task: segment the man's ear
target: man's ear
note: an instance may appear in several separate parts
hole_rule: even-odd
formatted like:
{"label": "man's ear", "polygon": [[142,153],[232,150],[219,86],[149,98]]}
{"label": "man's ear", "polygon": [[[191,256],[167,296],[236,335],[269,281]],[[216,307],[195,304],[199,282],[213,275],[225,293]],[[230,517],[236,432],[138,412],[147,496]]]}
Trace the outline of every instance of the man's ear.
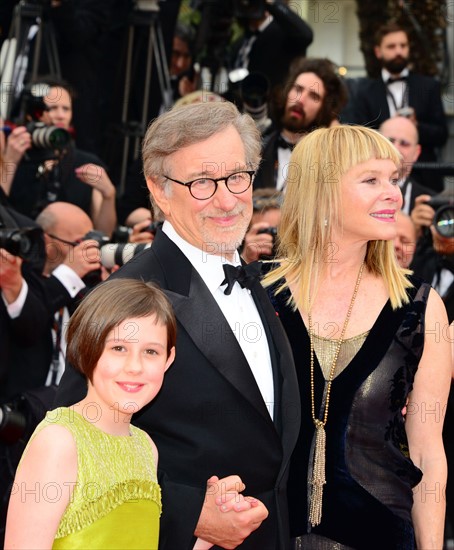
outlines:
{"label": "man's ear", "polygon": [[374,52],[377,59],[381,59],[381,50],[380,46],[374,46]]}
{"label": "man's ear", "polygon": [[152,178],[146,177],[147,186],[152,196],[154,202],[164,214],[166,216],[169,214],[170,210],[168,198],[162,186],[154,180]]}
{"label": "man's ear", "polygon": [[421,145],[419,144],[418,143],[415,149],[415,154],[414,161],[412,162],[416,162],[419,157],[421,153]]}

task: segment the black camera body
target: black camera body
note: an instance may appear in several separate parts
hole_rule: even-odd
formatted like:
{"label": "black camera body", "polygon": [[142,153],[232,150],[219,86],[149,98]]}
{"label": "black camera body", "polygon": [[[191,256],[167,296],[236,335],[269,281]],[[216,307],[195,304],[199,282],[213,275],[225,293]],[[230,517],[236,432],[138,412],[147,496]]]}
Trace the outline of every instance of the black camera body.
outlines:
{"label": "black camera body", "polygon": [[2,227],[0,222],[0,248],[3,248],[13,255],[21,258],[26,261],[36,260],[42,257],[44,253],[44,244],[42,230],[37,227],[11,228]]}
{"label": "black camera body", "polygon": [[277,233],[277,228],[275,227],[267,227],[269,228],[264,228],[257,231],[258,234],[262,234],[264,233],[272,235],[274,240],[276,239]]}
{"label": "black camera body", "polygon": [[444,238],[454,238],[454,194],[451,198],[441,194],[433,197],[426,203],[432,207],[435,211],[434,217],[432,222],[437,232]]}
{"label": "black camera body", "polygon": [[33,261],[37,265],[43,265],[45,257],[45,245],[43,233],[41,227],[34,225],[32,220],[24,219],[24,223],[21,227],[16,218],[12,215],[7,207],[0,205],[0,248],[4,249],[11,254],[21,258],[26,261]]}
{"label": "black camera body", "polygon": [[266,227],[268,228],[264,228],[257,231],[258,234],[267,234],[271,235],[273,239],[273,243],[272,254],[271,256],[263,255],[260,256],[260,259],[271,259],[276,256],[277,249],[276,244],[277,236],[278,232],[276,227]]}
{"label": "black camera body", "polygon": [[141,230],[143,232],[149,232],[154,235],[156,235],[157,230],[161,227],[162,227],[163,223],[162,221],[153,221],[155,222],[151,222],[148,226]]}

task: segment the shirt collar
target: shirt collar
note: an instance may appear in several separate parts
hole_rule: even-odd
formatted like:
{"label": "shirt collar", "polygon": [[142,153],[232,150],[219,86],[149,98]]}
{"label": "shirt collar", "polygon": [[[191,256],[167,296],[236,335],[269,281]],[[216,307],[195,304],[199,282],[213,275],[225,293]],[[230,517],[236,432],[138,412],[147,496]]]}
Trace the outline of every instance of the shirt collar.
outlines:
{"label": "shirt collar", "polygon": [[162,227],[162,231],[174,242],[190,262],[194,268],[200,275],[212,294],[221,284],[225,277],[222,265],[228,263],[232,265],[241,265],[240,257],[238,251],[235,252],[233,262],[228,262],[224,256],[210,254],[189,243],[178,234],[169,221],[165,221]]}
{"label": "shirt collar", "polygon": [[[381,75],[383,82],[387,83],[390,77],[393,76],[395,77],[397,75],[391,75],[391,74],[386,68],[382,68],[381,73]],[[406,66],[401,72],[398,76],[401,77],[408,77],[409,75],[409,70]]]}

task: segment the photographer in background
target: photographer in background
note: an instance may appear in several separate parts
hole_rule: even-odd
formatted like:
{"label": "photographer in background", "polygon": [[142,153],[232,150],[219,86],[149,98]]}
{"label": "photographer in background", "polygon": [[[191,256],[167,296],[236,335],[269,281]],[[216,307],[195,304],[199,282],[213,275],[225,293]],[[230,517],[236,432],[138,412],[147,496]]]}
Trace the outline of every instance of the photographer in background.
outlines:
{"label": "photographer in background", "polygon": [[[396,115],[384,121],[377,130],[388,139],[389,139],[402,155],[402,170],[399,181],[399,185],[401,189],[404,201],[402,209],[405,213],[411,215],[414,223],[417,229],[417,236],[421,236],[422,226],[430,225],[434,213],[432,209],[428,210],[424,215],[424,208],[421,213],[419,205],[426,202],[434,192],[430,189],[422,185],[413,177],[412,172],[413,166],[418,159],[421,152],[418,130],[414,122],[405,117]],[[418,199],[421,195],[426,196]]]}
{"label": "photographer in background", "polygon": [[267,78],[272,92],[274,88],[283,84],[292,62],[297,57],[305,56],[307,48],[313,41],[313,32],[310,26],[294,11],[288,7],[287,2],[279,0],[261,0],[247,2],[233,1],[235,17],[244,31],[242,37],[232,45],[231,54],[231,67],[235,69],[246,69],[250,73],[259,73]]}
{"label": "photographer in background", "polygon": [[77,305],[85,291],[107,277],[107,272],[101,273],[99,242],[94,239],[92,220],[80,208],[72,204],[63,202],[55,202],[47,206],[39,215],[36,220],[44,232],[46,247],[46,261],[43,272],[49,303],[49,313],[47,329],[47,339],[40,344],[37,354],[47,359],[43,361],[47,364],[46,375],[42,383],[47,385],[58,384],[64,371],[66,343],[65,336],[65,328],[70,315]]}
{"label": "photographer in background", "polygon": [[277,232],[277,227],[279,223],[281,214],[280,209],[282,201],[282,194],[274,189],[258,189],[253,192],[253,212],[250,225],[243,242],[241,256],[246,263],[249,263],[257,260],[274,258],[275,251]]}
{"label": "photographer in background", "polygon": [[411,214],[413,220],[415,211],[418,213],[418,220],[422,227],[422,236],[419,238],[413,260],[410,267],[414,272],[432,285],[442,298],[447,308],[449,321],[454,321],[454,210],[452,206],[454,202],[454,194],[452,190],[445,190],[436,196],[422,195],[415,200],[420,203]]}
{"label": "photographer in background", "polygon": [[[99,158],[90,153],[77,149],[71,140],[55,157],[52,150],[44,150],[41,158],[31,154],[36,146],[28,133],[17,127],[11,134],[6,147],[6,153],[12,164],[17,166],[12,182],[6,179],[1,181],[1,185],[8,196],[10,204],[25,215],[34,218],[48,204],[55,201],[69,202],[82,208],[91,218],[96,229],[110,235],[116,225],[115,200],[116,190]],[[53,125],[69,132],[72,118],[72,100],[70,90],[65,84],[47,83],[34,85],[30,89],[30,96],[26,96],[23,101],[30,101],[31,107],[25,105],[20,108],[29,116],[31,109],[38,120],[49,126]]]}

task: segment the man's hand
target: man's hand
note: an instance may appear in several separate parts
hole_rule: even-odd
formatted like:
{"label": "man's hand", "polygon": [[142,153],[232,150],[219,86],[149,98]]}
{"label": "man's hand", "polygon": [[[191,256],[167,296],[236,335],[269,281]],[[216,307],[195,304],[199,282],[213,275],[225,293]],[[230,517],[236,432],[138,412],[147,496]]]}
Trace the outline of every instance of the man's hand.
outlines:
{"label": "man's hand", "polygon": [[69,266],[80,278],[82,278],[90,272],[101,268],[100,257],[100,253],[98,243],[94,240],[87,240],[82,242],[70,250],[62,264]]}
{"label": "man's hand", "polygon": [[[260,526],[262,522],[268,515],[268,511],[262,502],[257,499],[252,499],[237,497],[246,487],[239,476],[233,475],[220,479],[213,475],[208,481],[205,500],[194,535],[204,540],[229,550],[237,547],[254,531]],[[231,504],[226,512],[222,510],[222,502],[226,503],[230,502],[238,498],[238,512]]]}
{"label": "man's hand", "polygon": [[410,214],[410,216],[416,227],[417,231],[418,238],[421,234],[423,227],[429,227],[432,223],[434,216],[435,212],[433,208],[426,203],[432,198],[430,195],[423,194],[415,198],[415,205],[413,209]]}
{"label": "man's hand", "polygon": [[261,230],[270,228],[270,224],[266,222],[258,222],[250,227],[245,236],[243,248],[241,255],[246,263],[250,263],[259,259],[262,255],[271,256],[273,255],[273,250],[274,240],[273,235],[266,233],[260,233]]}
{"label": "man's hand", "polygon": [[21,271],[22,260],[18,257],[14,256],[1,247],[0,249],[0,289],[7,303],[10,304],[14,302],[19,296],[23,282]]}
{"label": "man's hand", "polygon": [[90,163],[88,163],[76,168],[75,171],[76,177],[84,183],[98,190],[104,199],[114,199],[116,191],[115,187],[103,167]]}

